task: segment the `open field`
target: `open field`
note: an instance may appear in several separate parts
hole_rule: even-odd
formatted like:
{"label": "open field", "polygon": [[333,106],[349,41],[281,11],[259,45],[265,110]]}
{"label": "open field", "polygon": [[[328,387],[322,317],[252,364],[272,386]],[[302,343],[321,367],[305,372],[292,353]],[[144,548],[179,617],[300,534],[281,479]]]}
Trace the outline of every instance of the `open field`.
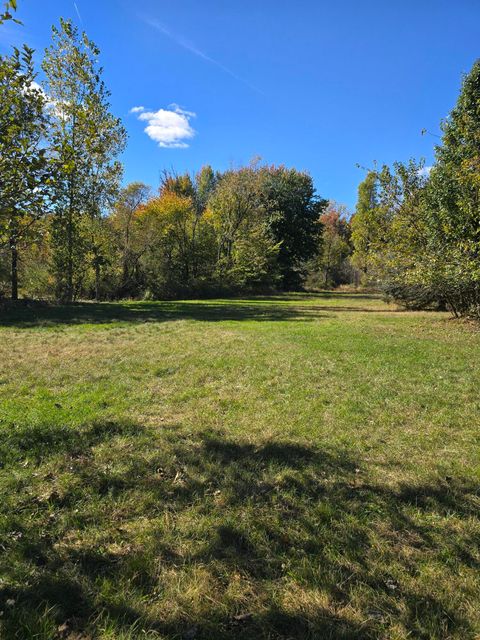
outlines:
{"label": "open field", "polygon": [[447,313],[399,312],[373,296],[349,294],[294,294],[247,300],[82,304],[67,308],[46,307],[20,308],[0,316],[0,631],[1,639],[231,639],[473,639],[480,635],[480,333],[474,326],[451,320]]}

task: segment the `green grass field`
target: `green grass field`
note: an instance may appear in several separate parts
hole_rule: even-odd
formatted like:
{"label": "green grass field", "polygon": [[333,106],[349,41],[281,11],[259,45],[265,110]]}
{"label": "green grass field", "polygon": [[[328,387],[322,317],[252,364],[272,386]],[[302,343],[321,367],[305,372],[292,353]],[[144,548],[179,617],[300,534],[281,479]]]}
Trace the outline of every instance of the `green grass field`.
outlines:
{"label": "green grass field", "polygon": [[242,300],[85,304],[66,308],[47,306],[19,307],[0,313],[0,635],[1,639],[183,639],[187,640],[252,639],[475,639],[480,635],[480,330],[440,313],[401,312],[370,295],[340,294],[299,294]]}

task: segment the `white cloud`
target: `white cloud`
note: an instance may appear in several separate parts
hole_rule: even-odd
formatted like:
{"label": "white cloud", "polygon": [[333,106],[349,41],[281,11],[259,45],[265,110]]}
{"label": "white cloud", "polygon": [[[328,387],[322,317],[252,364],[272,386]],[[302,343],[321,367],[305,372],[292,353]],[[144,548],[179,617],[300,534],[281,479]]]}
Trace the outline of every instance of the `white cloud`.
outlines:
{"label": "white cloud", "polygon": [[67,104],[66,102],[58,101],[54,100],[44,89],[40,84],[35,81],[31,81],[29,89],[33,91],[38,92],[41,94],[44,100],[44,107],[57,117],[62,119],[66,117],[65,108]]}
{"label": "white cloud", "polygon": [[45,108],[56,116],[60,118],[64,117],[64,112],[61,107],[61,103],[52,99],[50,95],[46,92],[40,84],[35,81],[32,81],[29,88],[33,91],[38,92],[41,94],[45,102],[44,103]]}
{"label": "white cloud", "polygon": [[418,174],[421,176],[425,176],[428,177],[433,168],[433,166],[425,166],[418,170]]}
{"label": "white cloud", "polygon": [[42,86],[35,81],[31,81],[30,87],[32,90],[37,91],[41,93],[44,99],[45,103],[45,108],[50,111],[53,115],[60,119],[65,119],[67,116],[67,112],[66,107],[68,103],[63,101],[54,100],[43,88]]}
{"label": "white cloud", "polygon": [[41,86],[41,85],[36,82],[37,81],[32,81],[30,84],[30,88],[35,91],[37,91],[41,93],[47,102],[51,102],[50,98],[49,97]]}
{"label": "white cloud", "polygon": [[190,123],[191,118],[197,115],[193,112],[184,110],[175,104],[170,104],[168,109],[160,109],[156,111],[146,111],[144,107],[133,107],[129,112],[136,114],[139,120],[147,123],[144,132],[162,148],[186,148],[189,146],[186,141],[194,137],[195,131]]}

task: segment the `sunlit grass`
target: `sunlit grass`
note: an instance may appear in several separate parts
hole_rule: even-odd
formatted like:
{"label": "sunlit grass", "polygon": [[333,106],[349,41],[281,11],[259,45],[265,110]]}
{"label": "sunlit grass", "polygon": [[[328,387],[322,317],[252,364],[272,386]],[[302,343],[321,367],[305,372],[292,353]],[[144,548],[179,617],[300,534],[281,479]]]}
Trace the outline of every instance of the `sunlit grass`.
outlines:
{"label": "sunlit grass", "polygon": [[474,327],[451,320],[447,314],[401,312],[374,296],[347,294],[292,295],[242,300],[83,304],[68,308],[43,306],[9,309],[0,320],[0,550],[0,636],[8,639],[93,638],[276,638],[475,638],[480,634],[479,513],[480,334]]}

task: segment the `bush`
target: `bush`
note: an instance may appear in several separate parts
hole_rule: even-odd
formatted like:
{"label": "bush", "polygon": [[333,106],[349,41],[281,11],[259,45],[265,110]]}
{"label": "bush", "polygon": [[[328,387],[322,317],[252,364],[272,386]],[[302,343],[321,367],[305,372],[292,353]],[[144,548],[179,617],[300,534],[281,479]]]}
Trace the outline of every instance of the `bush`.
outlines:
{"label": "bush", "polygon": [[412,310],[428,309],[437,310],[446,310],[446,301],[439,295],[438,291],[426,286],[417,284],[388,283],[383,285],[382,290],[387,301],[393,300],[400,305],[407,309]]}

